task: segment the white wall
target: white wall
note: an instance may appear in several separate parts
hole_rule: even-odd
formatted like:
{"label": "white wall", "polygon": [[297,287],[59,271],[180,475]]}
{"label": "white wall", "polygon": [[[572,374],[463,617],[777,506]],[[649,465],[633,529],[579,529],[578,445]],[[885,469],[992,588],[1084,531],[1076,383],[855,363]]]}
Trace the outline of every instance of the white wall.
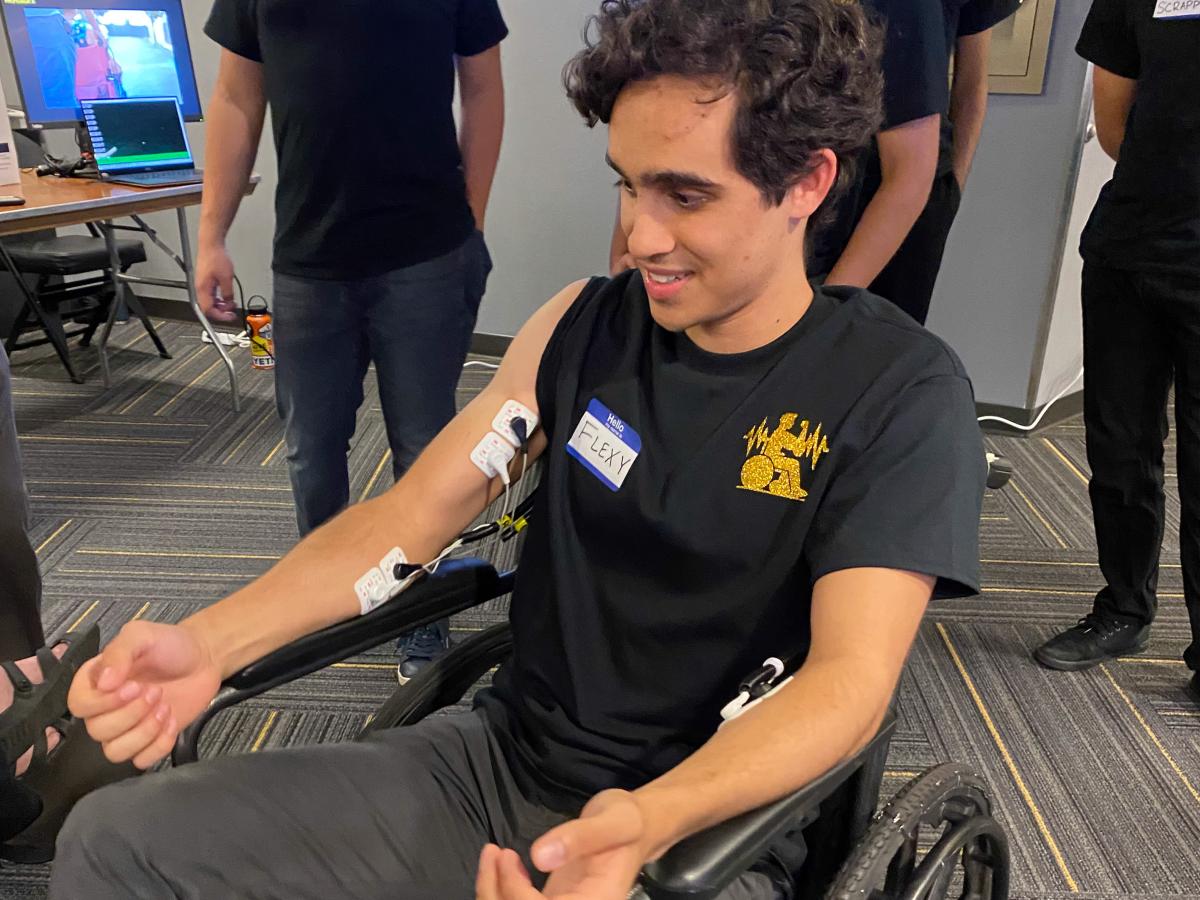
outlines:
{"label": "white wall", "polygon": [[1077,251],[1082,231],[1103,185],[1113,176],[1114,164],[1101,148],[1098,140],[1093,139],[1081,147],[1079,169],[1065,247],[1044,356],[1039,374],[1035,406],[1039,408],[1069,388],[1070,394],[1082,390],[1082,383],[1078,379],[1083,360],[1081,292],[1082,259]]}
{"label": "white wall", "polygon": [[500,0],[511,32],[503,46],[508,120],[498,174],[488,216],[487,238],[496,264],[481,312],[478,331],[512,335],[538,306],[571,281],[606,270],[617,197],[612,185],[615,178],[605,164],[606,128],[588,129],[566,99],[561,78],[562,65],[582,46],[581,35],[586,16],[599,8],[596,0]]}
{"label": "white wall", "polygon": [[1042,96],[993,96],[980,147],[958,220],[952,232],[928,324],[959,352],[974,382],[978,401],[1022,409],[1030,408],[1030,393],[1036,389],[1046,315],[1056,286],[1063,217],[1073,191],[1074,163],[1080,140],[1080,107],[1084,94],[1086,64],[1073,50],[1089,5],[1081,0],[1058,0],[1046,76],[1046,89]]}

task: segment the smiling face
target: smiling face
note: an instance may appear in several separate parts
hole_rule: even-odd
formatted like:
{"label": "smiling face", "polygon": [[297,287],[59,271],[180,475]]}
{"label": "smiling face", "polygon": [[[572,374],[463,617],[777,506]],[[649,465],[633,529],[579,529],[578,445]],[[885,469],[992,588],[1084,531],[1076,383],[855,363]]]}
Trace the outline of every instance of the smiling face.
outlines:
{"label": "smiling face", "polygon": [[693,79],[664,75],[626,86],[613,108],[609,136],[609,163],[620,174],[621,226],[628,238],[628,250],[645,282],[654,320],[669,331],[685,331],[700,346],[715,352],[737,352],[763,345],[788,329],[803,313],[812,298],[804,267],[804,225],[826,195],[836,174],[836,159],[830,151],[819,151],[814,168],[790,189],[781,204],[774,205],[736,168],[731,147],[737,96]]}

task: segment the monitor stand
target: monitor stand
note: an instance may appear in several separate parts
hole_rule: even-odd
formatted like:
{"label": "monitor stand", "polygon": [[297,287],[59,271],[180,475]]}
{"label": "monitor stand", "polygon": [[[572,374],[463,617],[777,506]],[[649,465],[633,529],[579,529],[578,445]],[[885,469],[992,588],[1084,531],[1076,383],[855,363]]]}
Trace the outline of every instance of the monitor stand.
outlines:
{"label": "monitor stand", "polygon": [[95,163],[94,152],[90,134],[84,122],[76,122],[75,131],[75,140],[80,152],[80,157],[77,164],[77,168],[71,173],[71,177],[96,179],[100,176]]}

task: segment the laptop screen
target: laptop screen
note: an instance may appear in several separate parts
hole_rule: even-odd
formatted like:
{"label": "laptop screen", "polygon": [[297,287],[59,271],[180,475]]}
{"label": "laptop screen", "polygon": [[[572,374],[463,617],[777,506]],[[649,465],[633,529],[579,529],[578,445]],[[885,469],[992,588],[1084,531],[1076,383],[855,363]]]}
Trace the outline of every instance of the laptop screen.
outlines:
{"label": "laptop screen", "polygon": [[146,99],[82,100],[81,105],[99,171],[110,174],[186,168],[194,166],[178,101],[174,97]]}

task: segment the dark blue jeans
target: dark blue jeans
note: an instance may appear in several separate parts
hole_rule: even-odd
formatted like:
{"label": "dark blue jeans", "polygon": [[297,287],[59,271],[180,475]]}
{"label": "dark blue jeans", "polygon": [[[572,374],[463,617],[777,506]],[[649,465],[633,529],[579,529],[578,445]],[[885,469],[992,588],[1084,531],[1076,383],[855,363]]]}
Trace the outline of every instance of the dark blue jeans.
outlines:
{"label": "dark blue jeans", "polygon": [[455,414],[455,393],[492,263],[482,235],[476,232],[460,247],[445,256],[378,276],[350,282],[300,278],[276,273],[274,287],[274,325],[277,408],[283,421],[299,529],[302,537],[341,511],[350,502],[347,457],[363,395],[363,381],[370,362],[375,364],[379,393],[397,480]]}

